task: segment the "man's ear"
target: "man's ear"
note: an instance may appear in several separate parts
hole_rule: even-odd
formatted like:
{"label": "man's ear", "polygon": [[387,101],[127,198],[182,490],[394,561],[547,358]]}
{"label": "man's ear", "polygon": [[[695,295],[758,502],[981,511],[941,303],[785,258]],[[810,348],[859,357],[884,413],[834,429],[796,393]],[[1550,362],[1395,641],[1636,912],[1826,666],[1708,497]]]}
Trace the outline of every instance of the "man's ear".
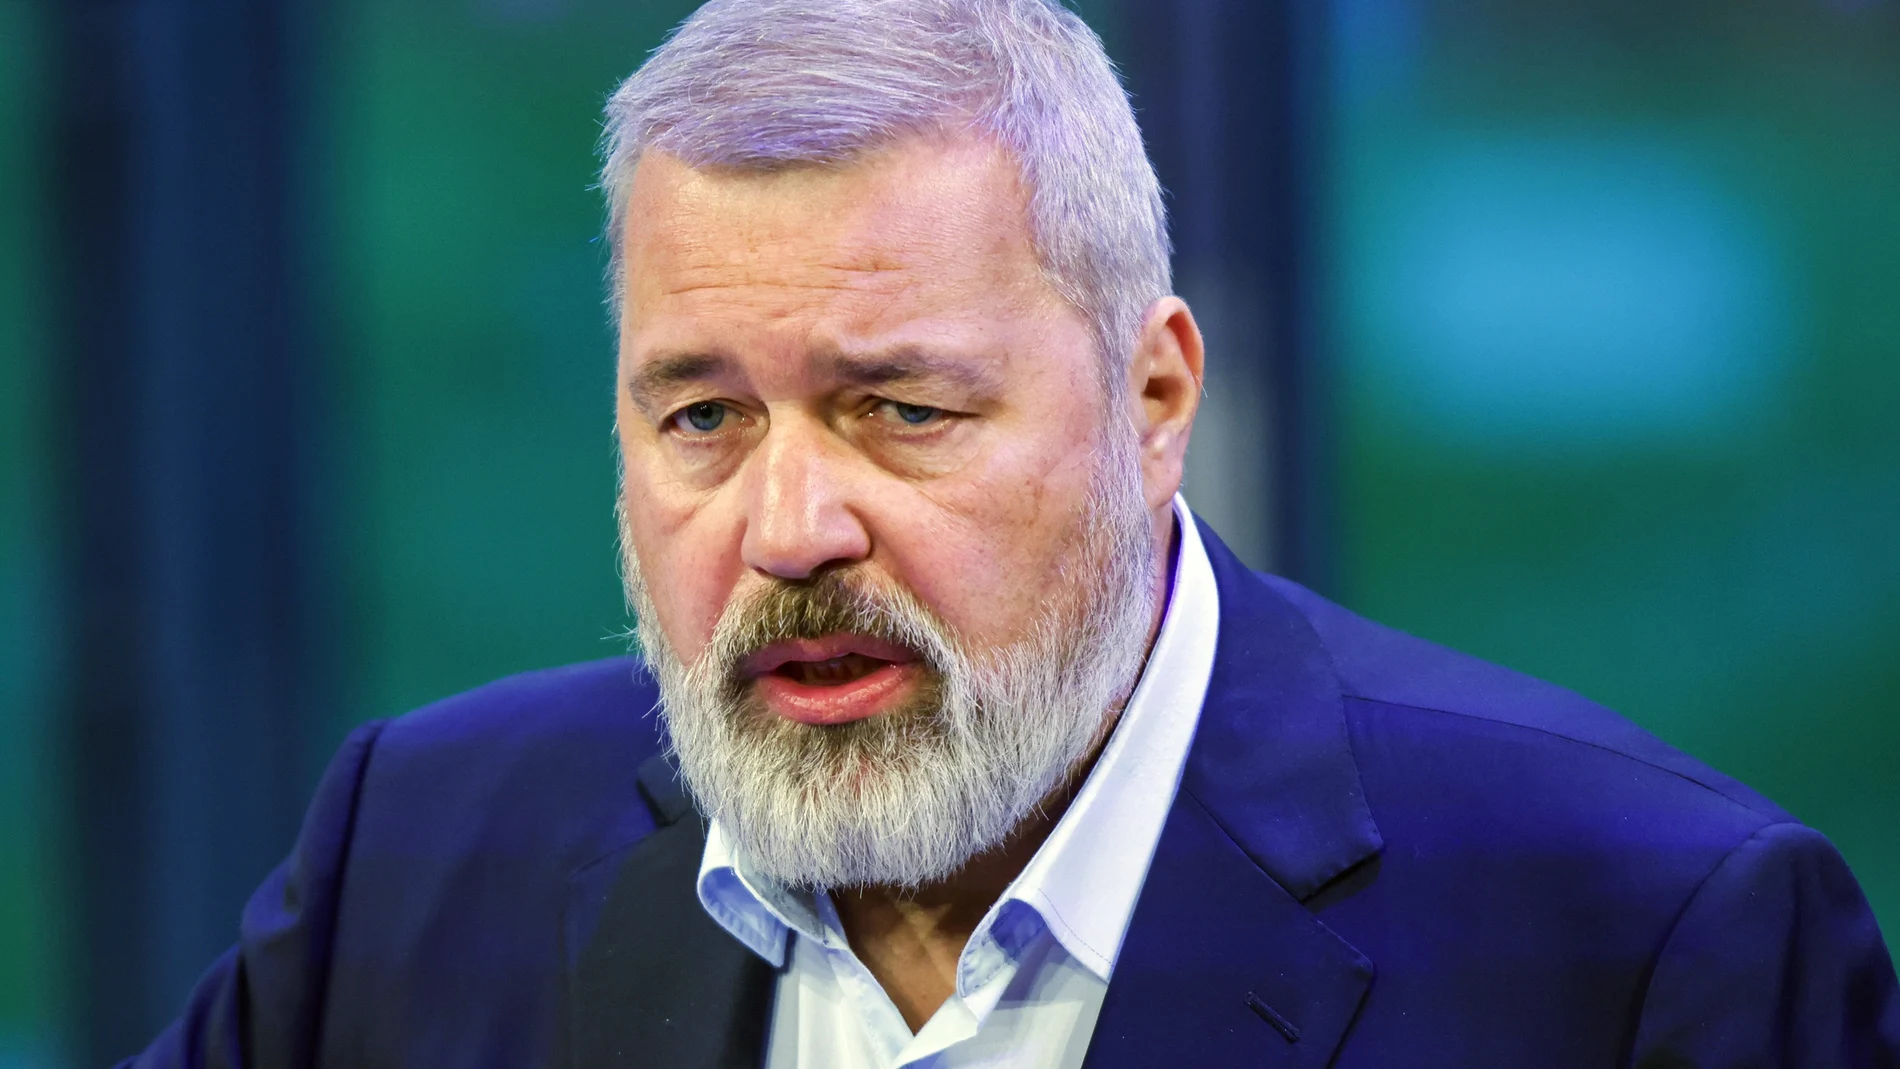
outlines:
{"label": "man's ear", "polygon": [[1189,307],[1179,298],[1171,295],[1154,303],[1146,314],[1129,368],[1128,393],[1132,421],[1140,436],[1140,457],[1148,506],[1152,511],[1165,507],[1181,486],[1186,449],[1204,388],[1204,342]]}

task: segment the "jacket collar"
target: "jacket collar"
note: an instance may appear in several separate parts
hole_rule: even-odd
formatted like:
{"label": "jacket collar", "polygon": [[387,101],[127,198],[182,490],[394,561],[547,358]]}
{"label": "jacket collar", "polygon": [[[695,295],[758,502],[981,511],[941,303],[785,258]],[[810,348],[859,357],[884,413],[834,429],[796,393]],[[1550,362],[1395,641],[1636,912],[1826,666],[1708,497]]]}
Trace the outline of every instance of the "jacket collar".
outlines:
{"label": "jacket collar", "polygon": [[1222,615],[1215,663],[1194,744],[1107,993],[1086,1063],[1092,1069],[1172,1063],[1190,1049],[1197,1064],[1326,1066],[1343,1040],[1372,981],[1372,964],[1317,919],[1317,892],[1375,856],[1383,844],[1366,803],[1347,735],[1342,698],[1330,656],[1302,614],[1238,560],[1204,524],[1201,531],[1219,588]]}

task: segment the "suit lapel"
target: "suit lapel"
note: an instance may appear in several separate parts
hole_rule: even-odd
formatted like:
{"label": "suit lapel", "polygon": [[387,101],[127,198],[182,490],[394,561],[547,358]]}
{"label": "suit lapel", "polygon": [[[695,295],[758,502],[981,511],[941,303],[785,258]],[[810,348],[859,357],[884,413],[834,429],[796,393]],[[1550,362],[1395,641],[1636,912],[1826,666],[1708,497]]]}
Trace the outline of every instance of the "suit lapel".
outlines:
{"label": "suit lapel", "polygon": [[1183,795],[1171,811],[1102,1008],[1085,1065],[1093,1069],[1181,1064],[1321,1067],[1329,1063],[1372,980],[1371,963],[1322,924],[1243,853],[1197,801]]}
{"label": "suit lapel", "polygon": [[567,929],[571,985],[567,1065],[580,1069],[638,1066],[647,1069],[754,1069],[761,1064],[772,999],[775,970],[708,917],[697,898],[696,878],[704,846],[704,830],[674,780],[671,768],[657,758],[640,767],[640,783],[662,825],[643,839],[577,872],[572,880]]}
{"label": "suit lapel", "polygon": [[1348,740],[1339,687],[1327,653],[1301,613],[1243,566],[1204,525],[1201,530],[1219,587],[1221,620],[1214,670],[1187,765],[1116,964],[1086,1064],[1094,1069],[1172,1063],[1325,1066],[1344,1039],[1373,979],[1373,964],[1315,917],[1314,895],[1342,875],[1373,858],[1383,845],[1365,802]]}

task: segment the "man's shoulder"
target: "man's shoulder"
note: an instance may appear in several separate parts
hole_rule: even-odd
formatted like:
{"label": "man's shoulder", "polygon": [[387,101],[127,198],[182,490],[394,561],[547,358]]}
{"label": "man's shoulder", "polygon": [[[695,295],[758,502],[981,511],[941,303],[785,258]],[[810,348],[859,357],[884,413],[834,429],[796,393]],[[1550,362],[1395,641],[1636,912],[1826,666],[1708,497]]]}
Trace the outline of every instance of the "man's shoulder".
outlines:
{"label": "man's shoulder", "polygon": [[631,656],[619,656],[514,674],[427,704],[392,720],[384,733],[385,740],[400,734],[426,745],[544,745],[549,742],[565,743],[590,734],[625,735],[630,742],[658,745],[657,688],[643,666]]}
{"label": "man's shoulder", "polygon": [[655,685],[636,660],[624,656],[510,676],[436,702],[389,721],[379,733],[362,775],[362,813],[376,833],[396,838],[496,845],[519,841],[558,853],[564,863],[577,864],[651,830],[650,810],[638,787],[638,767],[663,749]]}
{"label": "man's shoulder", "polygon": [[1472,1036],[1464,1062],[1506,1062],[1525,1049],[1569,1050],[1575,1062],[1646,1061],[1646,1053],[1769,1050],[1776,1025],[1795,1015],[1818,1035],[1877,1034],[1893,988],[1878,929],[1834,848],[1765,798],[1577,694],[1370,622],[1287,581],[1227,569],[1222,586],[1222,655],[1201,723],[1216,730],[1193,795],[1227,837],[1207,837],[1214,849],[1238,844],[1375,978],[1341,1012],[1357,1015],[1348,1047],[1368,1062],[1403,1062],[1418,1046],[1422,1021]]}
{"label": "man's shoulder", "polygon": [[[1700,812],[1725,828],[1723,836],[1793,820],[1784,810],[1749,787],[1678,750],[1612,710],[1564,688],[1370,621],[1286,579],[1263,575],[1263,581],[1304,615],[1332,660],[1350,723],[1364,750],[1396,747],[1424,778],[1465,776],[1476,785],[1511,782],[1501,766],[1531,764],[1541,778],[1582,816],[1594,811],[1624,817],[1623,806],[1603,802],[1641,800],[1658,811],[1683,815]],[[1360,752],[1361,763],[1378,760],[1376,753]],[[1364,745],[1376,735],[1378,747]]]}
{"label": "man's shoulder", "polygon": [[403,1046],[401,1055],[369,1056],[360,1045],[459,1035],[508,1065],[539,1060],[553,1033],[555,999],[575,944],[578,875],[646,838],[656,828],[655,806],[644,796],[639,768],[663,748],[654,686],[633,659],[624,657],[513,676],[358,730],[333,760],[287,865],[254,897],[244,919],[243,959],[257,990],[296,991],[305,978],[302,953],[320,954],[329,1061],[394,1064],[427,1047]]}

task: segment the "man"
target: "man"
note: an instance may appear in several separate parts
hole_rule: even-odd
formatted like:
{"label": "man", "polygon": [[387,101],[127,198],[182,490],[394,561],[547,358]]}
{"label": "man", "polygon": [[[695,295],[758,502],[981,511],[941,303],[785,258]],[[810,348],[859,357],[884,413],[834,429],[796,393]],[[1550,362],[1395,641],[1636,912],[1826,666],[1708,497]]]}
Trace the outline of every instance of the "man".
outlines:
{"label": "man", "polygon": [[1830,845],[1769,802],[1573,695],[1367,623],[1286,581],[1248,572],[1175,496],[1204,377],[1193,314],[1170,293],[1162,208],[1128,104],[1094,36],[1049,0],[713,0],[611,98],[606,173],[620,342],[617,410],[625,577],[650,678],[623,659],[510,679],[351,736],[323,782],[293,855],[245,910],[241,940],[138,1065],[417,1066],[1852,1066],[1900,1066],[1900,1003],[1891,962],[1855,883]]}

